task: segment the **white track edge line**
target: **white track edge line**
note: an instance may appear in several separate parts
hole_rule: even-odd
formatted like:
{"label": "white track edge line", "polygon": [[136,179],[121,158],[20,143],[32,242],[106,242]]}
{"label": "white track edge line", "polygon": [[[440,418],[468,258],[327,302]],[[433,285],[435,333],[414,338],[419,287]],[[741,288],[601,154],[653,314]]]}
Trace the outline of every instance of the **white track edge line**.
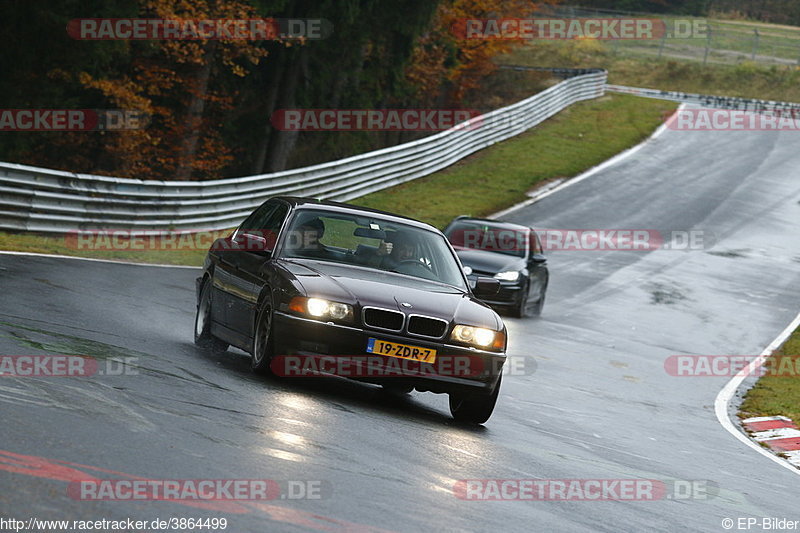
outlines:
{"label": "white track edge line", "polygon": [[203,267],[198,266],[161,264],[132,262],[81,257],[75,256],[29,252],[11,251],[0,250],[0,254],[5,255],[31,256],[40,257],[47,257],[63,259],[71,259],[96,262],[128,265],[154,267],[167,268],[198,269]]}
{"label": "white track edge line", "polygon": [[[568,179],[558,186],[548,189],[539,194],[529,199],[497,212],[490,215],[486,218],[498,218],[506,215],[514,211],[530,205],[563,189],[586,179],[634,154],[654,139],[664,133],[668,127],[667,122],[664,122],[646,139],[640,143],[623,151],[600,164],[595,166],[573,178]],[[684,109],[687,104],[682,104],[678,107],[678,111]]]}
{"label": "white track edge line", "polygon": [[729,433],[754,450],[796,474],[800,475],[800,470],[784,459],[768,451],[747,436],[735,426],[728,415],[729,405],[739,387],[747,376],[751,374],[763,364],[767,357],[783,344],[800,324],[800,313],[795,318],[761,354],[744,369],[730,380],[720,391],[715,400],[715,413],[718,421]]}

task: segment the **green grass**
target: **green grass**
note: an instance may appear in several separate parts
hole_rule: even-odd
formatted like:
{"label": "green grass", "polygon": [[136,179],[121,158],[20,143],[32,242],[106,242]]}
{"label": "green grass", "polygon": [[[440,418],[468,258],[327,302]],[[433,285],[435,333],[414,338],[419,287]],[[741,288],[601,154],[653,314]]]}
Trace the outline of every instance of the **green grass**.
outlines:
{"label": "green grass", "polygon": [[[781,415],[789,417],[796,423],[800,423],[800,374],[791,375],[789,371],[780,372],[786,375],[775,375],[771,372],[759,379],[755,386],[747,392],[740,408],[739,416],[743,418],[757,416],[774,416]],[[800,366],[800,327],[773,357],[789,357],[793,362],[792,366],[796,371]],[[782,365],[778,364],[777,368],[782,369]]]}
{"label": "green grass", "polygon": [[[800,27],[779,25],[743,20],[723,20],[718,18],[681,16],[657,14],[635,14],[636,17],[654,18],[666,21],[667,37],[662,39],[659,31],[654,39],[636,39],[608,41],[603,42],[616,53],[634,56],[660,56],[675,57],[703,61],[707,59],[709,63],[732,64],[751,58],[754,51],[758,60],[779,64],[796,65],[800,57]],[[709,56],[705,58],[706,46],[710,46]],[[690,29],[699,23],[696,34]]]}
{"label": "green grass", "polygon": [[[191,249],[193,246],[182,246],[183,249],[167,249],[176,247],[164,245],[162,250],[136,250],[126,249],[108,250],[88,249],[79,246],[67,236],[52,236],[39,234],[10,232],[0,232],[0,250],[8,250],[63,255],[101,259],[159,264],[184,265],[201,266],[209,246],[202,249]],[[209,240],[205,239],[201,241],[191,241],[199,244],[193,248],[199,248]]]}
{"label": "green grass", "polygon": [[[654,54],[658,55],[661,48],[664,55],[678,54],[691,56],[700,61],[704,59],[705,49],[710,40],[710,49],[709,60],[724,63],[734,63],[750,57],[755,50],[757,57],[769,58],[773,61],[784,60],[788,63],[795,62],[800,58],[800,28],[747,22],[725,21],[693,17],[676,17],[681,20],[692,19],[702,21],[707,24],[708,31],[702,35],[683,38],[673,38],[661,39],[620,41],[611,45],[619,52]],[[672,21],[673,17],[658,17]],[[755,30],[759,31],[756,39]]]}
{"label": "green grass", "polygon": [[574,105],[537,127],[521,135],[497,144],[433,175],[356,199],[351,203],[396,212],[425,221],[440,228],[457,215],[466,214],[477,216],[490,214],[526,199],[526,192],[553,178],[572,177],[645,139],[661,122],[663,113],[676,107],[673,103],[620,95],[608,96]]}
{"label": "green grass", "polygon": [[762,65],[747,61],[734,65],[705,65],[696,61],[684,61],[627,55],[623,53],[615,54],[611,45],[598,41],[540,41],[533,45],[522,47],[499,59],[499,63],[506,64],[547,67],[599,67],[609,70],[609,83],[614,84],[674,91],[796,102],[800,102],[800,68],[792,66]]}

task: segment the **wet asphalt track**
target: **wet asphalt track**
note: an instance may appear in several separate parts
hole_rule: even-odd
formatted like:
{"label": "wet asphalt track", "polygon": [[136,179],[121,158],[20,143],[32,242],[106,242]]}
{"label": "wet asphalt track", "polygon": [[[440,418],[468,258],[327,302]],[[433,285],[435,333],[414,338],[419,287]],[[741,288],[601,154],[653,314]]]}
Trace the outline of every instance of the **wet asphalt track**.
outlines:
{"label": "wet asphalt track", "polygon": [[[728,434],[715,420],[713,402],[725,378],[677,378],[665,373],[663,360],[671,354],[757,354],[794,318],[800,307],[800,144],[795,133],[693,133],[668,131],[631,157],[505,218],[549,229],[614,228],[705,231],[715,244],[706,250],[638,252],[550,252],[551,286],[542,319],[508,320],[511,354],[535,358],[536,372],[506,377],[495,414],[484,428],[459,427],[450,419],[445,397],[428,393],[396,398],[372,386],[343,381],[276,381],[253,376],[243,353],[230,351],[220,357],[197,351],[191,340],[196,270],[125,265],[65,259],[0,255],[0,354],[82,354],[99,358],[132,357],[138,375],[0,379],[0,517],[65,519],[203,517],[227,517],[232,532],[289,531],[719,531],[724,517],[771,517],[799,519],[800,477],[754,452]],[[323,481],[324,499],[259,503],[212,503],[202,507],[160,502],[85,502],[67,497],[67,481],[91,476],[193,479],[261,478]],[[710,480],[721,488],[712,499],[645,502],[470,502],[453,497],[455,480],[489,478]]]}

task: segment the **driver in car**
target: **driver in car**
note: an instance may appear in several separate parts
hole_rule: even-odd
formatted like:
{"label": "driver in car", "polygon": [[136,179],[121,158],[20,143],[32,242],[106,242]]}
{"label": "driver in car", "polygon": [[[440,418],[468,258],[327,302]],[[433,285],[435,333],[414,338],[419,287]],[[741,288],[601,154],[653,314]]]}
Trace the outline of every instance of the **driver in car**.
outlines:
{"label": "driver in car", "polygon": [[396,268],[401,262],[406,261],[415,260],[415,245],[412,238],[406,233],[402,231],[395,232],[390,241],[383,240],[378,248],[376,254],[381,257],[380,264],[380,268],[392,270]]}

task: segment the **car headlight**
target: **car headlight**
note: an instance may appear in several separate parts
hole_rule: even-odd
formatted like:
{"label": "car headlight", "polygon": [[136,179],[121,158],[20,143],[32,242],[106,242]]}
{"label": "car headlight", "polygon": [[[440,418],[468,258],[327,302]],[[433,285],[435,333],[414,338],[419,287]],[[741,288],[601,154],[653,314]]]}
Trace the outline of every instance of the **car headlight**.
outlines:
{"label": "car headlight", "polygon": [[351,305],[338,302],[334,302],[319,298],[293,297],[289,304],[289,310],[319,319],[325,319],[346,322],[353,322],[353,309]]}
{"label": "car headlight", "polygon": [[494,274],[494,278],[502,281],[517,281],[520,276],[520,271],[504,271],[506,272],[501,272],[495,275]]}
{"label": "car headlight", "polygon": [[451,334],[451,340],[481,348],[487,348],[502,349],[506,346],[503,332],[479,327],[464,325],[456,325]]}

